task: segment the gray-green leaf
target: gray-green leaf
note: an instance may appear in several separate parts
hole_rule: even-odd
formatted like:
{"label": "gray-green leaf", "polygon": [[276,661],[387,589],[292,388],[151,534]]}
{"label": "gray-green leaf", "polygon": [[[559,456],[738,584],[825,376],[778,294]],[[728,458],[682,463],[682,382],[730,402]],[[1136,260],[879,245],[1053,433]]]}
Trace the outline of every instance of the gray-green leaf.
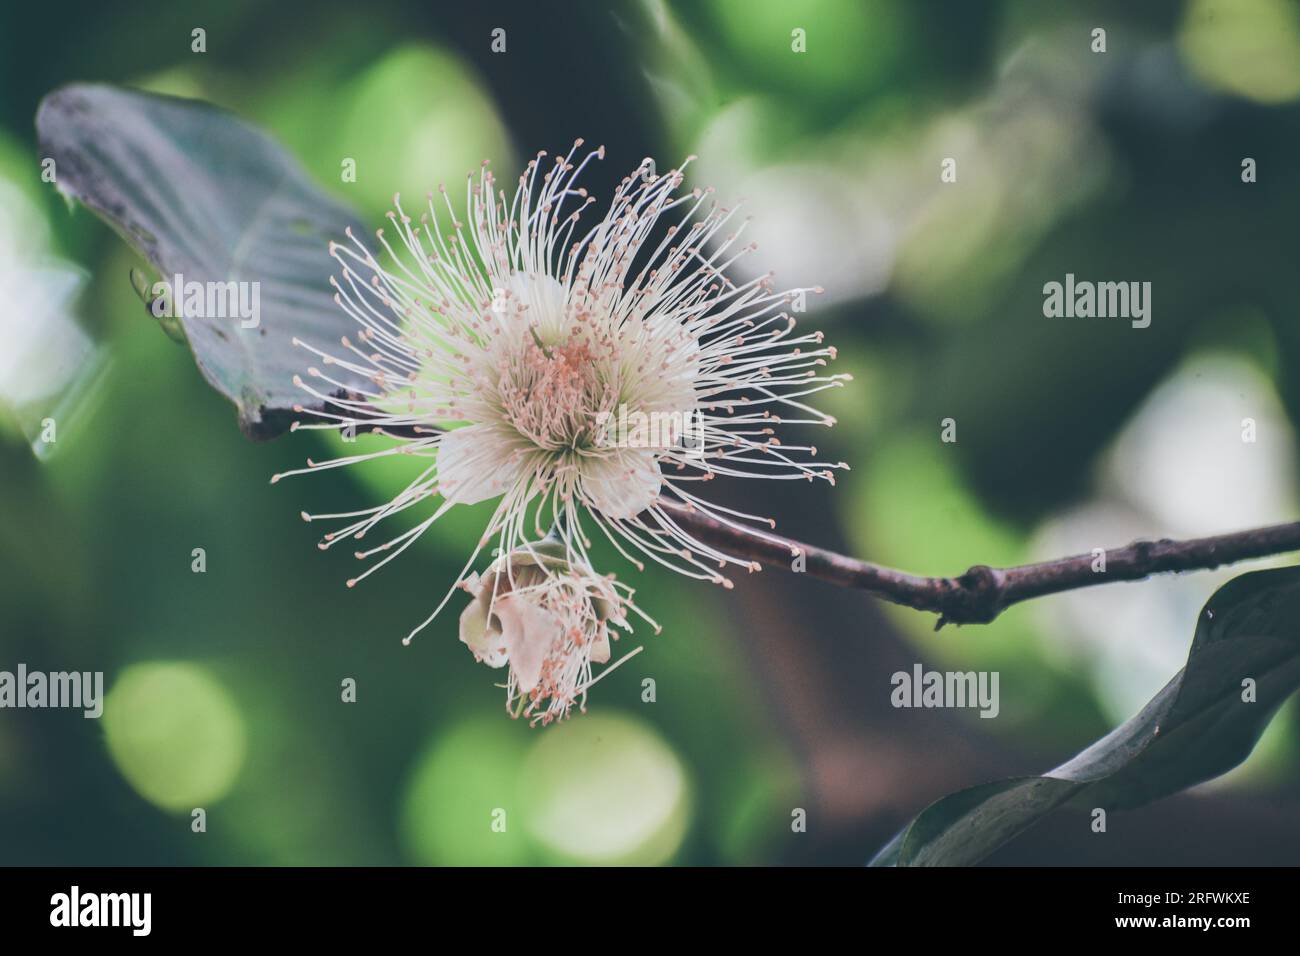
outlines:
{"label": "gray-green leaf", "polygon": [[[154,266],[166,283],[179,273],[186,281],[258,283],[259,313],[256,327],[245,317],[180,316],[179,320],[198,367],[209,383],[236,404],[242,429],[252,438],[271,438],[288,428],[295,404],[318,409],[322,403],[293,385],[293,377],[311,364],[311,354],[292,345],[294,337],[326,349],[336,347],[341,336],[355,332],[355,322],[334,303],[329,279],[334,269],[326,246],[358,222],[352,212],[313,185],[295,159],[262,131],[210,104],[100,85],[72,85],[53,92],[41,102],[36,121],[42,155],[55,159],[58,189],[94,210]],[[361,383],[335,365],[330,372],[349,389]]]}
{"label": "gray-green leaf", "polygon": [[[1300,686],[1300,567],[1244,573],[1217,590],[1201,612],[1185,668],[1135,716],[1066,763],[1042,776],[1015,778],[976,786],[947,796],[928,807],[880,851],[870,864],[877,866],[971,865],[1067,801],[1081,806],[1120,810],[1150,802],[1221,774],[1244,761],[1279,706]],[[1254,702],[1246,700],[1245,681],[1254,681]]]}

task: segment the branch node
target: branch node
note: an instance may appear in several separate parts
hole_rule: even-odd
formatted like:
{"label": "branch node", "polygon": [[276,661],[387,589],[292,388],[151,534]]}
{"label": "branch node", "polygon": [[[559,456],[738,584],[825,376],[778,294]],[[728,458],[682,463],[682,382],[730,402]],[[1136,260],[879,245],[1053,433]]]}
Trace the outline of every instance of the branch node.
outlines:
{"label": "branch node", "polygon": [[948,623],[989,623],[1001,612],[1005,578],[1005,572],[985,565],[974,565],[954,581],[942,604],[939,626]]}

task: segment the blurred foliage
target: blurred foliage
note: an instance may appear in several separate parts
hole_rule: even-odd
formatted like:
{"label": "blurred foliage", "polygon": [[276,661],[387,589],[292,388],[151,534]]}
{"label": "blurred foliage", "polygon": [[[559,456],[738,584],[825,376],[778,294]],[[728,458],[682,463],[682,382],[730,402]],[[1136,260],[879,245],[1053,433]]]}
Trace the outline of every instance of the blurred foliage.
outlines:
{"label": "blurred foliage", "polygon": [[[1289,159],[1300,145],[1294,5],[1277,0],[1110,3],[816,0],[794,10],[780,0],[439,7],[407,0],[318,5],[306,18],[293,5],[137,3],[130,12],[74,0],[57,11],[15,4],[0,11],[0,175],[46,222],[14,237],[24,250],[89,271],[78,322],[111,361],[78,430],[64,432],[44,463],[6,409],[0,409],[0,667],[103,670],[120,717],[86,721],[78,713],[0,712],[0,863],[449,863],[858,861],[900,821],[912,768],[867,781],[886,795],[849,835],[810,828],[811,851],[790,833],[791,807],[817,807],[828,781],[814,748],[842,728],[799,723],[795,701],[857,695],[867,722],[889,674],[834,674],[833,689],[755,662],[756,631],[775,628],[796,652],[815,647],[813,603],[783,607],[779,621],[748,618],[719,590],[617,565],[665,630],[623,638],[644,652],[594,688],[587,714],[542,732],[508,721],[495,674],[471,661],[448,613],[405,649],[399,640],[438,600],[473,548],[478,516],[463,508],[405,557],[350,591],[351,555],[319,552],[297,513],[363,508],[405,480],[398,462],[268,485],[270,474],[328,454],[330,439],[300,434],[257,446],[239,436],[230,404],[204,386],[189,359],[144,312],[127,278],[136,260],[107,229],[42,183],[31,121],[40,97],[71,80],[107,81],[209,99],[267,127],[329,192],[353,202],[375,226],[397,190],[416,199],[490,161],[504,184],[522,159],[582,137],[609,150],[588,186],[598,197],[649,154],[665,167],[698,152],[691,185],[717,185],[722,202],[746,199],[760,245],[753,268],[828,289],[806,320],[825,326],[856,383],[827,397],[842,425],[816,442],[855,467],[837,489],[807,489],[757,504],[874,560],[925,573],[958,573],[972,563],[1016,563],[1167,532],[1124,482],[1159,498],[1166,489],[1114,468],[1116,449],[1191,356],[1227,353],[1250,363],[1264,384],[1242,399],[1274,423],[1238,459],[1284,520],[1294,517],[1294,423],[1300,413],[1300,305],[1290,263],[1300,190]],[[887,620],[915,659],[1002,671],[1003,720],[953,720],[960,734],[991,734],[1030,771],[1102,734],[1119,719],[1107,675],[1138,674],[1124,694],[1151,697],[1184,659],[1193,616],[1215,584],[1192,576],[1172,585],[1116,586],[1080,596],[1116,595],[1128,639],[1104,643],[1059,599],[1014,609],[991,627],[934,633],[928,617],[891,608]],[[1065,274],[1153,282],[1154,324],[1043,319],[1041,287]],[[1246,767],[1294,767],[1295,728],[1281,725]],[[1274,771],[1234,781],[1295,807],[1294,778]],[[1209,485],[1205,522],[1236,514]],[[207,808],[208,833],[190,833],[190,805]],[[1237,429],[1243,413],[1234,406],[1206,428]],[[940,161],[958,156],[958,183],[940,183]],[[1107,27],[1108,53],[1090,53],[1090,29]],[[508,28],[508,53],[491,53],[490,30]],[[941,420],[957,418],[958,443],[939,442]],[[1241,183],[1242,157],[1258,160],[1259,182]],[[194,26],[208,30],[207,54],[189,51]],[[357,703],[340,702],[342,679],[357,680]],[[791,52],[793,28],[806,30],[808,53]],[[206,549],[207,573],[191,572],[193,548]],[[340,179],[343,159],[357,159],[357,182]],[[641,701],[643,677],[656,680],[656,703]],[[506,832],[492,831],[493,809],[506,810]],[[834,640],[865,640],[851,621]]]}

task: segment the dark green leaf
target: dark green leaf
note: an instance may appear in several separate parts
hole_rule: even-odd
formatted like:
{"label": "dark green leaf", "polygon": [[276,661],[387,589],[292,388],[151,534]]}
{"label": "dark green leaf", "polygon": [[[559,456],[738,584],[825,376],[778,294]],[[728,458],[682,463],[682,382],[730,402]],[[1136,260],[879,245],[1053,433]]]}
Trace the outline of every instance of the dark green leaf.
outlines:
{"label": "dark green leaf", "polygon": [[[1058,807],[1070,801],[1083,806],[1122,809],[1150,802],[1221,774],[1244,761],[1279,706],[1300,686],[1300,567],[1246,573],[1220,588],[1201,611],[1186,667],[1134,717],[1066,763],[1043,775],[988,783],[951,794],[928,807],[878,853],[872,866],[972,865]],[[1243,681],[1255,681],[1255,702],[1243,701]]]}
{"label": "dark green leaf", "polygon": [[[328,349],[356,325],[333,301],[329,278],[334,270],[326,245],[358,222],[350,211],[312,184],[296,161],[266,134],[211,104],[98,85],[74,85],[55,91],[42,101],[35,121],[43,155],[55,159],[59,189],[94,210],[148,260],[168,283],[178,273],[187,281],[259,283],[259,324],[245,328],[239,317],[179,317],[199,369],[210,384],[237,404],[241,426],[251,438],[272,438],[288,426],[295,403],[317,409],[321,405],[291,383],[310,363],[310,354],[292,344],[294,337]],[[349,388],[359,385],[336,366],[333,370]]]}

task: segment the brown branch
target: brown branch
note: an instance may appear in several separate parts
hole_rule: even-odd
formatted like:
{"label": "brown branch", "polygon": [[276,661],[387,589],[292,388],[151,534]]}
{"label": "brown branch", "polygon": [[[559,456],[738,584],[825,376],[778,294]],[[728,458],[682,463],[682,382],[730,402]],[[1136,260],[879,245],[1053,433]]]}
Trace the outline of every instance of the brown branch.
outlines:
{"label": "brown branch", "polygon": [[1140,540],[1124,547],[1105,550],[1105,571],[1094,571],[1094,554],[1067,557],[1041,563],[1004,568],[975,565],[958,577],[925,577],[870,563],[772,534],[739,529],[682,506],[664,505],[674,521],[700,540],[733,555],[766,565],[792,570],[796,557],[803,554],[805,573],[840,586],[864,590],[892,603],[939,614],[936,630],[945,624],[989,623],[1008,606],[1037,597],[1118,581],[1136,581],[1158,573],[1211,569],[1249,559],[1300,550],[1300,521],[1208,537],[1185,540]]}

